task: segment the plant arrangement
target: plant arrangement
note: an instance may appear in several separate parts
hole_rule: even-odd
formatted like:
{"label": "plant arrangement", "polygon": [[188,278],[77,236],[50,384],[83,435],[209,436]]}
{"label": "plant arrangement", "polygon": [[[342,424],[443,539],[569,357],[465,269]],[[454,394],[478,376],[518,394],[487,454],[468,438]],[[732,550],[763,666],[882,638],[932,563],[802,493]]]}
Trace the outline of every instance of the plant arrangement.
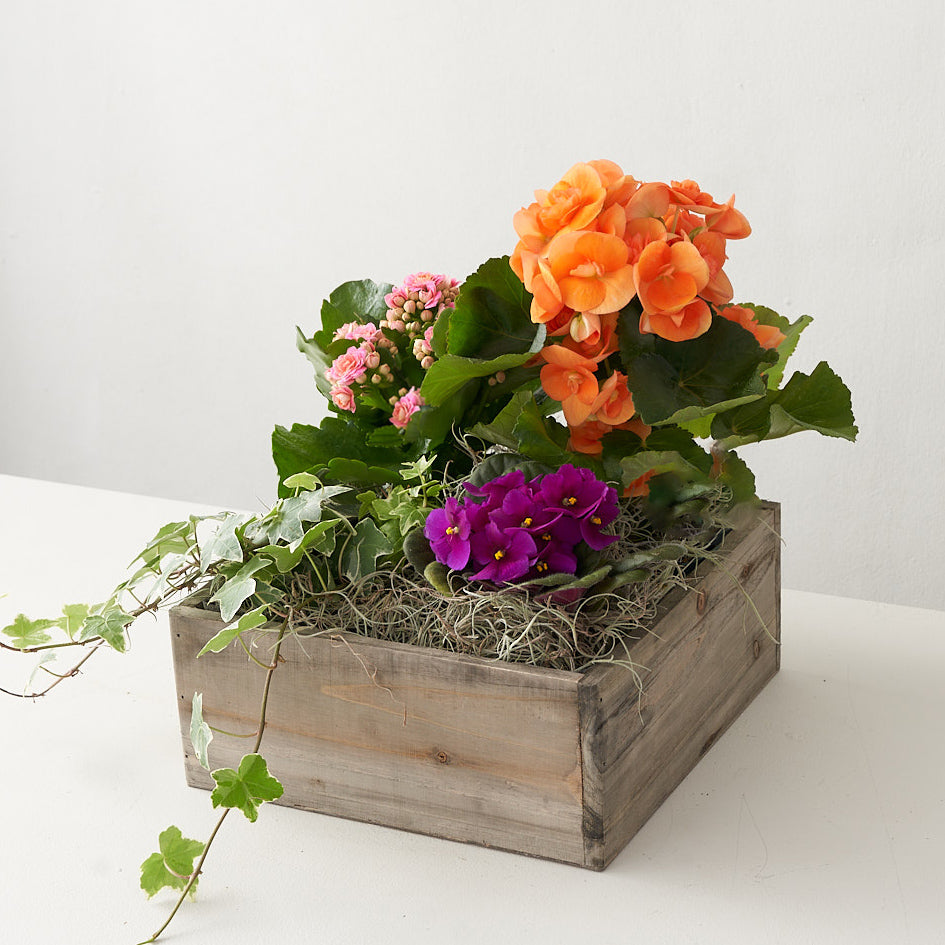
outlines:
{"label": "plant arrangement", "polygon": [[[285,636],[348,631],[494,658],[574,670],[615,661],[633,671],[630,634],[645,629],[666,589],[686,584],[694,562],[712,557],[726,530],[757,502],[753,475],[735,451],[742,445],[808,430],[852,440],[856,435],[849,391],[826,363],[785,380],[786,363],[811,318],[788,319],[759,304],[736,304],[725,268],[728,244],[752,232],[732,198],[721,204],[692,181],[640,182],[607,160],[577,164],[513,218],[519,240],[510,256],[489,260],[461,283],[441,274],[418,272],[396,286],[366,280],[342,284],[323,303],[318,331],[296,336],[331,410],[321,424],[275,428],[271,446],[279,478],[279,499],[256,516],[227,513],[166,524],[140,552],[129,575],[102,604],[67,606],[53,619],[15,618],[0,647],[40,657],[23,698],[41,697],[78,672],[102,645],[124,652],[135,620],[201,590],[203,606],[218,608],[225,625],[201,650],[199,658],[235,645],[266,670],[253,746],[237,767],[210,769],[211,728],[203,719],[200,693],[194,693],[191,735],[195,755],[215,781],[210,803],[222,811],[206,842],[189,839],[175,825],[164,830],[141,868],[141,887],[150,896],[168,887],[178,895],[167,921],[146,942],[156,941],[196,886],[214,836],[232,809],[255,821],[259,806],[283,793],[262,755],[267,703]],[[261,631],[272,635],[265,655],[246,638]],[[65,669],[51,660],[73,650],[80,657]]]}

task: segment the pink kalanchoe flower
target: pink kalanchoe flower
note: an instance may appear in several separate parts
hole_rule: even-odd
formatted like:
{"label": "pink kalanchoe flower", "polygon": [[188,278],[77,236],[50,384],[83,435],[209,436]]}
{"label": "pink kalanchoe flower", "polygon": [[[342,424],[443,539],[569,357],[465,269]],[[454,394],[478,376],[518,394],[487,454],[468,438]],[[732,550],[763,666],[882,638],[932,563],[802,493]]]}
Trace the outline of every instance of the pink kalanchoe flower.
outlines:
{"label": "pink kalanchoe flower", "polygon": [[390,422],[396,427],[402,429],[406,427],[410,419],[425,403],[416,388],[412,387],[395,403]]}
{"label": "pink kalanchoe flower", "polygon": [[424,330],[424,340],[426,344],[431,346],[432,351],[433,332],[434,334],[435,324],[431,324]]}
{"label": "pink kalanchoe flower", "polygon": [[340,409],[354,413],[356,410],[356,401],[354,393],[350,387],[346,386],[334,386],[330,391],[331,401]]}
{"label": "pink kalanchoe flower", "polygon": [[366,373],[368,356],[374,351],[373,344],[365,341],[358,347],[350,346],[345,353],[336,358],[326,372],[326,378],[336,387],[347,386],[354,382],[362,375]]}
{"label": "pink kalanchoe flower", "polygon": [[332,340],[335,341],[342,339],[351,340],[364,340],[369,342],[373,342],[379,333],[379,328],[372,323],[362,324],[355,322],[350,322],[342,325],[335,331]]}

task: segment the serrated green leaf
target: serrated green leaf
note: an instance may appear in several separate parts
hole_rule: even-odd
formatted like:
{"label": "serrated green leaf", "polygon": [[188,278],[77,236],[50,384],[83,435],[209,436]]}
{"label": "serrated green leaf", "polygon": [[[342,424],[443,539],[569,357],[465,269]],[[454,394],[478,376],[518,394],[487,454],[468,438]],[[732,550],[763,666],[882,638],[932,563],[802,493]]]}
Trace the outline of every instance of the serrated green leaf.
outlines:
{"label": "serrated green leaf", "polygon": [[[386,471],[384,481],[397,481],[399,477],[397,471],[407,454],[403,448],[393,449],[372,446],[367,443],[367,430],[355,420],[331,416],[325,418],[318,427],[296,423],[289,429],[277,425],[272,436],[273,456],[281,481],[296,473],[328,468],[335,480],[350,484],[364,480],[349,476],[353,464],[361,463],[365,469]],[[283,495],[290,494],[284,485],[279,488]],[[335,461],[340,461],[344,468],[339,468]]]}
{"label": "serrated green leaf", "polygon": [[350,537],[342,555],[341,568],[343,575],[352,582],[375,571],[378,558],[391,553],[393,549],[390,541],[380,530],[372,519],[362,519],[355,527],[355,534]]}
{"label": "serrated green leaf", "polygon": [[826,362],[821,361],[809,376],[797,371],[777,396],[771,407],[772,416],[771,429],[766,439],[772,439],[803,430],[814,430],[824,435],[855,440],[858,431],[854,421],[850,391]]}
{"label": "serrated green leaf", "polygon": [[204,721],[202,713],[202,693],[194,693],[192,703],[192,715],[190,727],[190,737],[195,756],[204,769],[209,770],[208,747],[213,738],[213,734],[208,724]]}
{"label": "serrated green leaf", "polygon": [[90,614],[85,620],[82,628],[77,637],[81,641],[87,640],[97,636],[104,640],[118,652],[125,652],[127,648],[126,628],[133,622],[134,618],[117,607],[110,607],[102,613]]}
{"label": "serrated green leaf", "polygon": [[237,620],[225,626],[210,639],[197,654],[197,659],[209,652],[220,652],[236,639],[241,633],[258,628],[267,622],[266,612],[267,605],[263,605],[244,614]]}
{"label": "serrated green leaf", "polygon": [[[141,874],[140,885],[150,899],[161,889],[166,887],[180,891],[186,887],[195,869],[194,862],[204,852],[205,843],[183,837],[179,828],[171,826],[159,835],[159,844],[160,852],[154,853],[141,864]],[[195,880],[191,890],[191,896],[195,891],[199,880]]]}
{"label": "serrated green leaf", "polygon": [[568,430],[552,417],[546,415],[534,399],[524,403],[522,410],[514,426],[513,435],[519,444],[518,451],[534,460],[556,467],[568,462],[583,463],[584,457],[577,456],[567,451]]}
{"label": "serrated green leaf", "polygon": [[263,802],[276,800],[283,795],[283,785],[269,774],[267,764],[260,754],[252,753],[243,757],[237,770],[230,768],[219,769],[210,773],[217,785],[210,794],[213,807],[235,808],[241,810],[251,822],[255,822],[258,815],[258,808]]}
{"label": "serrated green leaf", "polygon": [[754,311],[757,323],[764,325],[775,326],[784,334],[785,338],[777,348],[778,360],[764,372],[768,388],[775,391],[780,385],[785,369],[788,360],[796,348],[801,333],[814,320],[809,316],[801,316],[793,323],[770,308],[752,303],[739,303]]}
{"label": "serrated green leaf", "polygon": [[230,621],[240,608],[255,592],[257,582],[253,575],[267,568],[275,567],[269,558],[254,557],[247,562],[231,577],[224,584],[209,600],[219,604],[222,619],[226,622]]}
{"label": "serrated green leaf", "polygon": [[31,620],[21,613],[16,616],[13,623],[3,628],[0,632],[10,638],[13,646],[19,649],[25,649],[44,645],[52,640],[45,630],[57,625],[58,621],[46,619]]}

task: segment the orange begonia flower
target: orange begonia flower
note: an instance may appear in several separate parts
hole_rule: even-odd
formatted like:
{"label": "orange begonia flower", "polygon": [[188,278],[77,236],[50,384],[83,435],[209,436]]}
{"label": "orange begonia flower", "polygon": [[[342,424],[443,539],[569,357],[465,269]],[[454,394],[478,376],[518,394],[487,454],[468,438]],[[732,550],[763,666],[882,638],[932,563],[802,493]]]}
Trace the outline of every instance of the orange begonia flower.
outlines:
{"label": "orange begonia flower", "polygon": [[552,236],[562,231],[583,229],[593,221],[603,206],[606,190],[597,171],[590,164],[580,163],[575,165],[548,191],[536,191],[535,195],[538,206],[536,213],[536,221],[542,233]]}
{"label": "orange begonia flower", "polygon": [[584,423],[570,427],[570,436],[567,449],[587,455],[601,455],[602,449],[601,438],[613,429],[610,425],[594,419],[588,419]]}
{"label": "orange begonia flower", "polygon": [[677,312],[668,313],[650,312],[644,311],[640,317],[639,330],[644,333],[651,333],[670,341],[681,341],[694,339],[705,333],[711,325],[712,317],[708,304],[700,298],[695,300]]}
{"label": "orange begonia flower", "polygon": [[710,230],[729,239],[739,239],[747,237],[751,232],[751,228],[747,220],[742,213],[734,208],[734,195],[723,205],[716,205],[717,209],[706,214],[706,223]]}
{"label": "orange begonia flower", "polygon": [[736,323],[751,332],[761,347],[767,349],[776,348],[785,339],[785,335],[775,326],[758,324],[754,311],[744,306],[733,305],[718,309],[719,314],[727,319]]}
{"label": "orange begonia flower", "polygon": [[646,496],[649,491],[648,481],[655,475],[655,470],[650,470],[631,482],[623,491],[623,497],[627,498],[632,497]]}
{"label": "orange begonia flower", "polygon": [[545,255],[538,260],[546,283],[554,282],[562,303],[576,311],[598,315],[620,311],[635,294],[633,268],[629,263],[629,253],[626,243],[617,237],[602,232],[562,232],[549,243]]}
{"label": "orange begonia flower", "polygon": [[579,342],[569,333],[563,342],[565,346],[579,354],[586,359],[598,363],[619,349],[619,339],[616,333],[618,313],[610,313],[598,317],[600,325],[597,335],[590,334],[585,340]]}
{"label": "orange begonia flower", "polygon": [[612,426],[616,426],[629,421],[635,412],[632,396],[627,386],[627,376],[616,370],[604,383],[597,398],[591,406],[592,414],[599,420]]}
{"label": "orange begonia flower", "polygon": [[726,240],[717,233],[701,229],[692,239],[692,243],[699,251],[706,263],[709,273],[709,280],[700,292],[700,296],[707,301],[717,305],[730,302],[733,296],[733,289],[730,281],[722,269],[724,263],[727,257],[725,252]]}
{"label": "orange begonia flower", "polygon": [[613,162],[606,160],[595,160],[588,162],[598,173],[607,193],[604,202],[604,208],[606,209],[614,205],[625,205],[634,192],[640,187],[640,183],[630,175],[625,175],[620,166]]}
{"label": "orange begonia flower", "polygon": [[551,398],[561,402],[566,421],[571,426],[576,426],[584,422],[591,414],[591,408],[600,393],[595,375],[597,364],[560,345],[550,345],[542,349],[541,354],[546,363],[539,373],[542,387]]}
{"label": "orange begonia flower", "polygon": [[682,239],[672,243],[658,241],[650,243],[645,247],[633,269],[637,293],[644,310],[652,314],[667,314],[680,311],[692,302],[709,281],[709,269],[698,249],[688,240]]}

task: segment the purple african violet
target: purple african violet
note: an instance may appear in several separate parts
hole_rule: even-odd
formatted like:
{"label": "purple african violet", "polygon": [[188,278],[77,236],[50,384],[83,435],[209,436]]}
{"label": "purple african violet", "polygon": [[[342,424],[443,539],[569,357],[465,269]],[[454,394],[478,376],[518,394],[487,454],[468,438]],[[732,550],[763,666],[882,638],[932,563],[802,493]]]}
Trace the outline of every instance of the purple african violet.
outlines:
{"label": "purple african violet", "polygon": [[489,523],[483,531],[472,534],[470,541],[474,560],[484,566],[471,577],[475,580],[490,580],[496,583],[508,583],[526,575],[537,552],[535,541],[526,530],[519,528],[509,528],[502,531],[495,523]]}
{"label": "purple african violet", "polygon": [[471,551],[470,538],[471,527],[465,510],[455,498],[447,498],[444,508],[434,510],[429,513],[424,528],[424,532],[438,561],[445,564],[453,570],[462,570],[469,561]]}
{"label": "purple african violet", "polygon": [[574,518],[580,518],[591,514],[602,502],[610,487],[596,478],[591,470],[575,467],[570,464],[565,464],[557,472],[544,476],[538,488],[538,496],[547,506],[558,508]]}
{"label": "purple african violet", "polygon": [[454,570],[476,569],[469,579],[506,583],[550,573],[576,573],[579,547],[583,541],[593,550],[601,550],[618,539],[602,531],[618,517],[619,509],[616,490],[597,479],[590,470],[567,464],[555,472],[526,481],[522,470],[514,470],[480,486],[465,485],[468,495],[462,499],[449,498],[444,508],[430,512],[424,530],[437,560]]}

